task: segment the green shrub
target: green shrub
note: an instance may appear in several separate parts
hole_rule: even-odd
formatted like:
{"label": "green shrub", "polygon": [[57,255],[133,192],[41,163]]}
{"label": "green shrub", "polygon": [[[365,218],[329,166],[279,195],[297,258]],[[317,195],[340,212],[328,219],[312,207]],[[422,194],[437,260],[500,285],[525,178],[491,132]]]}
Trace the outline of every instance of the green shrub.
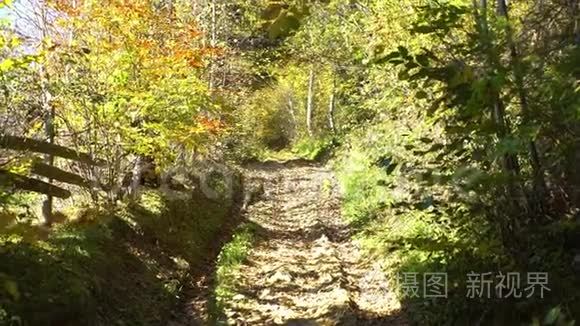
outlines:
{"label": "green shrub", "polygon": [[323,137],[321,138],[303,138],[297,141],[292,147],[291,152],[297,157],[309,160],[319,160],[326,154],[330,151],[334,143],[333,138],[331,137]]}
{"label": "green shrub", "polygon": [[[541,321],[553,306],[561,306],[563,316],[573,316],[578,313],[578,280],[573,277],[569,265],[563,263],[571,261],[570,253],[561,249],[565,226],[538,227],[526,229],[525,243],[519,244],[526,252],[510,252],[504,246],[504,239],[490,221],[490,214],[496,210],[489,205],[496,204],[493,200],[473,191],[465,191],[458,176],[462,166],[452,161],[446,162],[454,178],[441,177],[437,180],[424,176],[426,171],[436,171],[437,154],[426,152],[423,139],[433,138],[436,132],[418,126],[411,132],[401,132],[395,120],[370,125],[361,130],[353,132],[339,152],[334,164],[343,192],[343,215],[357,231],[356,237],[370,255],[382,260],[386,272],[395,280],[403,273],[445,272],[448,276],[449,296],[444,299],[429,299],[404,297],[399,284],[397,285],[402,305],[408,309],[410,320],[421,325],[466,325],[482,321],[486,324],[511,324],[532,323],[535,318]],[[466,275],[471,272],[521,272],[524,278],[528,271],[549,272],[551,290],[544,299],[534,298],[517,300],[497,299],[466,299],[467,290]]]}
{"label": "green shrub", "polygon": [[[3,235],[0,239],[0,313],[0,325],[10,325],[17,319],[20,325],[159,325],[167,322],[192,269],[199,268],[221,227],[230,215],[231,203],[171,199],[156,191],[147,191],[136,204],[86,220],[72,221],[55,227],[45,240],[33,241],[19,235]],[[28,226],[30,230],[21,234],[37,232],[34,226]]]}
{"label": "green shrub", "polygon": [[231,241],[222,248],[217,260],[217,267],[215,285],[215,289],[216,305],[213,312],[213,318],[220,321],[224,303],[232,297],[234,292],[232,288],[235,281],[234,277],[238,272],[240,266],[246,258],[254,242],[257,225],[251,222],[246,222],[238,227],[235,231]]}

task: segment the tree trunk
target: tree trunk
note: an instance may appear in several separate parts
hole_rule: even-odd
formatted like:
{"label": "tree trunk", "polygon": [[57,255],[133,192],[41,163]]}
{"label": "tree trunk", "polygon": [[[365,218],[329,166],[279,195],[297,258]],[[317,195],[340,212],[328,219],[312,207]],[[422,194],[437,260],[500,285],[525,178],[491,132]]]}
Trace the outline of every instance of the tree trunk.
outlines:
{"label": "tree trunk", "polygon": [[[50,99],[51,95],[48,90],[46,86],[46,82],[43,82],[42,90],[43,96],[42,94],[43,110],[45,113],[45,134],[47,138],[47,142],[54,145],[54,110],[50,104]],[[48,225],[52,224],[53,196],[49,194],[47,194],[42,206],[43,223]],[[52,167],[54,164],[54,156],[51,154],[45,154],[45,165]],[[51,177],[47,178],[47,183],[51,184],[53,181]]]}
{"label": "tree trunk", "polygon": [[[473,0],[474,12],[480,34],[480,38],[482,43],[488,64],[490,69],[496,69],[502,66],[498,55],[493,46],[489,40],[489,32],[487,16],[488,15],[487,0]],[[521,199],[525,200],[525,196],[522,196],[521,186],[514,182],[512,179],[520,174],[520,169],[517,155],[509,153],[505,153],[501,159],[501,168],[510,178],[506,185],[505,192],[510,204],[510,211],[516,211],[522,206]],[[504,139],[511,134],[509,122],[506,117],[505,111],[505,107],[500,95],[501,91],[491,88],[490,91],[492,115],[495,126],[495,133],[499,139]],[[506,229],[505,224],[501,229]]]}
{"label": "tree trunk", "polygon": [[335,123],[334,119],[335,109],[335,92],[336,84],[334,80],[329,101],[328,119],[329,127],[332,133],[336,133]]}
{"label": "tree trunk", "polygon": [[173,2],[172,0],[168,0],[167,3],[167,10],[171,18],[173,18],[173,13],[174,9]]}
{"label": "tree trunk", "polygon": [[[216,4],[216,0],[211,0],[211,34],[210,45],[213,50],[217,44],[217,25]],[[212,92],[215,86],[214,76],[215,64],[215,59],[213,53],[210,58],[209,71],[209,77],[208,75],[209,80],[208,85],[209,83],[209,91]]]}
{"label": "tree trunk", "polygon": [[308,93],[307,102],[306,119],[307,129],[309,136],[313,136],[313,121],[314,99],[314,85],[315,77],[314,66],[312,66],[310,70],[309,78]]}
{"label": "tree trunk", "polygon": [[143,157],[140,155],[138,155],[135,161],[131,177],[131,183],[129,189],[128,188],[129,193],[129,197],[131,201],[135,201],[137,198],[138,191],[141,183],[141,178],[143,171]]}
{"label": "tree trunk", "polygon": [[296,135],[297,129],[297,121],[295,113],[294,102],[292,96],[292,94],[289,94],[288,97],[288,108],[291,118],[292,125],[291,130],[291,136],[293,139]]}
{"label": "tree trunk", "polygon": [[[55,111],[51,104],[52,96],[49,89],[49,77],[45,67],[42,63],[39,68],[41,95],[41,105],[44,116],[45,137],[48,144],[53,145],[55,136],[54,123]],[[52,224],[53,197],[51,194],[47,194],[42,205],[42,212],[43,224],[48,225]],[[48,38],[48,22],[45,4],[41,3],[40,6],[40,20],[43,39]],[[45,164],[49,166],[54,166],[54,155],[51,153],[47,153],[44,158]],[[54,181],[50,178],[45,179],[49,185]]]}
{"label": "tree trunk", "polygon": [[580,45],[580,22],[579,9],[580,1],[576,0],[569,0],[570,10],[570,14],[571,18],[573,21],[572,31],[572,35],[573,43],[576,45]]}
{"label": "tree trunk", "polygon": [[[528,101],[528,97],[524,85],[524,77],[522,69],[522,63],[515,43],[513,37],[513,32],[510,24],[507,4],[505,0],[498,0],[498,14],[506,19],[507,23],[507,41],[510,51],[511,64],[514,72],[515,84],[520,104],[522,116],[522,120],[524,124],[529,124],[531,119]],[[546,191],[547,187],[544,178],[544,173],[540,161],[540,156],[537,149],[536,143],[533,139],[528,142],[529,157],[533,175],[534,191],[537,198],[533,198],[534,202],[538,200],[541,210],[544,205],[544,201],[546,198]]]}

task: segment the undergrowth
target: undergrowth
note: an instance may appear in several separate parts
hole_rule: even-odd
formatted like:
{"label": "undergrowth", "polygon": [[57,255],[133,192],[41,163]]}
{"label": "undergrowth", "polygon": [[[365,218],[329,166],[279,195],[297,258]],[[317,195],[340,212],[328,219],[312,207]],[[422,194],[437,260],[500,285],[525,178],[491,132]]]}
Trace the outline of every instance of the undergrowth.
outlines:
{"label": "undergrowth", "polygon": [[[343,191],[343,215],[357,232],[355,236],[370,256],[380,259],[398,291],[399,297],[411,320],[418,325],[518,324],[551,325],[570,325],[578,314],[577,283],[569,266],[561,263],[571,261],[570,254],[562,249],[564,233],[561,226],[555,225],[528,231],[530,239],[523,247],[526,252],[510,253],[503,244],[501,236],[484,215],[490,208],[485,210],[473,204],[486,200],[467,192],[458,192],[456,185],[430,184],[417,176],[430,167],[434,154],[421,152],[425,135],[436,131],[424,129],[420,125],[411,133],[401,135],[395,121],[377,124],[356,132],[348,140],[348,146],[343,147],[334,163]],[[538,297],[513,299],[497,298],[492,287],[490,298],[468,298],[467,274],[473,272],[479,273],[518,272],[522,274],[521,287],[525,287],[526,272],[548,272],[550,291],[542,298]],[[430,272],[447,273],[448,289],[447,298],[423,298],[423,275]],[[402,278],[407,273],[417,273],[418,297],[410,296]]]}
{"label": "undergrowth", "polygon": [[289,145],[286,148],[273,150],[263,147],[248,149],[250,153],[248,157],[252,160],[259,161],[280,161],[280,162],[299,159],[311,161],[319,161],[324,160],[325,156],[329,155],[336,143],[335,138],[328,136],[321,136],[309,138],[311,137],[302,138]]}
{"label": "undergrowth", "polygon": [[217,260],[217,264],[215,286],[215,292],[216,306],[212,308],[212,317],[215,323],[219,323],[223,322],[222,317],[224,303],[230,300],[235,293],[233,287],[240,267],[246,258],[255,240],[255,236],[257,225],[251,222],[245,222],[239,226],[234,232],[232,239],[222,249]]}
{"label": "undergrowth", "polygon": [[291,150],[293,154],[300,158],[317,161],[323,158],[331,149],[334,143],[334,138],[327,136],[323,137],[317,138],[312,139],[308,138],[301,139],[294,144]]}
{"label": "undergrowth", "polygon": [[[158,191],[146,191],[137,203],[123,207],[112,213],[91,211],[90,219],[68,222],[56,226],[43,239],[33,240],[21,235],[1,235],[0,242],[0,325],[160,325],[168,321],[192,270],[200,266],[221,227],[230,213],[231,204],[208,201],[197,201],[169,198]],[[27,228],[40,232],[32,225]]]}

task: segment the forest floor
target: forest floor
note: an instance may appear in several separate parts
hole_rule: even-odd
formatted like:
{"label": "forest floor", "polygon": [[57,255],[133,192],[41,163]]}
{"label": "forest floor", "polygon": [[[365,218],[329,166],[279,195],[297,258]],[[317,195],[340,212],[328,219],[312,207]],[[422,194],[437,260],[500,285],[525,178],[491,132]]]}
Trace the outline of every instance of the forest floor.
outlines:
{"label": "forest floor", "polygon": [[331,171],[321,166],[300,161],[284,163],[275,162],[254,164],[246,167],[245,178],[249,188],[259,186],[261,191],[243,213],[243,219],[256,226],[255,241],[245,260],[233,275],[229,299],[220,304],[221,321],[233,325],[407,325],[400,304],[378,262],[364,256],[360,247],[352,238],[348,225],[341,217],[341,198],[339,188]]}

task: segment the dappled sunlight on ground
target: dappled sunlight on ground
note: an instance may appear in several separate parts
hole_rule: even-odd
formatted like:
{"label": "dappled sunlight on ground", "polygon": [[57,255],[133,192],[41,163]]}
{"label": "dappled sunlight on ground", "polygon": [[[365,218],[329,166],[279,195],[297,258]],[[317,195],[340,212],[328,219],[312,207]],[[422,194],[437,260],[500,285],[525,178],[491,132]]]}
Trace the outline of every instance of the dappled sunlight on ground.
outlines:
{"label": "dappled sunlight on ground", "polygon": [[377,263],[363,257],[359,247],[350,237],[349,230],[340,215],[340,198],[333,175],[325,168],[305,164],[289,165],[270,163],[249,167],[247,173],[249,181],[263,183],[264,193],[259,200],[249,207],[246,213],[246,218],[258,225],[257,241],[247,260],[235,275],[234,295],[224,306],[223,312],[229,325],[269,325],[274,324],[297,325],[403,325],[407,323],[401,312],[401,307],[389,285],[389,281]]}

